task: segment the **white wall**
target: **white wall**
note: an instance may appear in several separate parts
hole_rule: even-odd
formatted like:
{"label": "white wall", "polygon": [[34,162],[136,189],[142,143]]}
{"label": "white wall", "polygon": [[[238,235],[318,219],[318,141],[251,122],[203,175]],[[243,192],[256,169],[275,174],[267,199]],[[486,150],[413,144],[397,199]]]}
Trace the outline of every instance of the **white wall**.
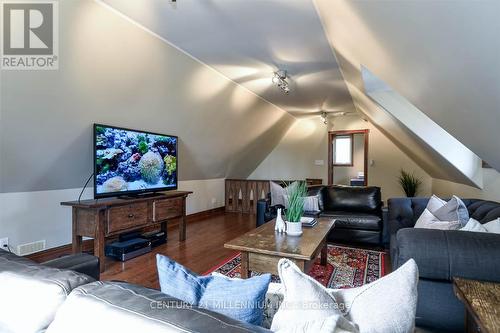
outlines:
{"label": "white wall", "polygon": [[453,194],[463,198],[473,198],[490,200],[500,202],[500,173],[493,169],[483,169],[484,190],[481,190],[473,187],[434,178],[432,187],[433,193],[442,197],[451,197]]}
{"label": "white wall", "polygon": [[[308,177],[322,178],[325,184],[327,183],[328,162],[328,148],[327,127],[317,118],[298,120],[286,134],[278,145],[266,158],[248,178],[253,179],[302,179]],[[429,196],[432,192],[432,178],[373,125],[357,116],[331,118],[334,126],[330,126],[330,130],[342,130],[369,129],[369,161],[373,160],[374,164],[368,166],[368,185],[380,186],[382,190],[382,196],[385,201],[391,197],[405,196],[397,182],[400,169],[415,173],[423,182],[419,196]],[[319,159],[325,162],[323,166],[314,166],[314,161]]]}
{"label": "white wall", "polygon": [[[266,157],[254,171],[250,174],[249,179],[270,179],[283,180],[313,178],[319,178],[323,179],[323,183],[327,183],[327,173],[325,170],[327,163],[327,127],[317,119],[300,119],[295,122],[272,152]],[[322,160],[324,165],[315,165],[315,160]]]}
{"label": "white wall", "polygon": [[[0,238],[8,237],[10,247],[15,251],[18,245],[41,240],[46,240],[46,247],[51,248],[71,243],[71,207],[60,206],[60,202],[65,201],[76,200],[81,190],[79,187],[74,189],[9,193],[0,193]],[[224,206],[224,179],[211,179],[209,180],[179,181],[179,189],[195,192],[187,198],[187,215],[218,207]],[[93,188],[87,188],[82,198],[87,199],[92,198]]]}

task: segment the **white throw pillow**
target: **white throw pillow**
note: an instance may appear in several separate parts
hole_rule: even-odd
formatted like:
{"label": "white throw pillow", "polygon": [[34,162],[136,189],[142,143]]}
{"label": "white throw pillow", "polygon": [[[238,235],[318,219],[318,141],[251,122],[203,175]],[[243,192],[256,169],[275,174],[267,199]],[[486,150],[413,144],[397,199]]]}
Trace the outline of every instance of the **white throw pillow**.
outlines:
{"label": "white throw pillow", "polygon": [[459,230],[463,231],[482,232],[488,232],[488,231],[481,223],[476,220],[472,218],[470,218],[468,222],[464,227]]}
{"label": "white throw pillow", "polygon": [[361,333],[409,333],[414,331],[415,318],[417,302],[418,268],[414,260],[410,259],[395,271],[373,282],[357,288],[332,290],[332,294],[340,305],[345,304],[346,312],[346,318],[357,325]]}
{"label": "white throw pillow", "polygon": [[446,203],[447,202],[443,200],[435,195],[432,195],[426,207],[430,212],[434,212],[445,205]]}
{"label": "white throw pillow", "polygon": [[442,230],[458,230],[461,226],[460,222],[456,221],[441,221],[435,216],[426,208],[415,224],[415,228],[437,229]]}
{"label": "white throw pillow", "polygon": [[465,227],[464,227],[459,230],[466,231],[480,232],[493,233],[500,234],[500,218],[497,219],[483,224],[472,218],[471,217],[468,223],[467,223]]}
{"label": "white throw pillow", "polygon": [[[307,212],[316,212],[320,210],[319,207],[319,197],[317,196],[306,196],[308,197],[304,197],[304,211]],[[287,210],[289,206],[289,198],[288,194],[283,196],[284,200],[284,205]]]}
{"label": "white throw pillow", "polygon": [[[318,328],[328,328],[330,332],[404,333],[413,332],[415,317],[417,297],[418,269],[415,261],[411,259],[394,272],[372,283],[356,288],[335,290],[326,288],[307,275],[300,271],[297,266],[287,259],[281,259],[278,265],[278,269],[283,286],[284,302],[274,317],[271,330],[281,332],[324,332]],[[332,327],[332,323],[336,324],[334,330]],[[314,326],[313,322],[316,322],[318,326]]]}
{"label": "white throw pillow", "polygon": [[282,187],[278,184],[270,180],[271,205],[272,206],[280,205],[285,206],[284,196],[287,194],[288,189],[294,187],[292,186],[297,186],[297,182],[292,183],[286,187]]}
{"label": "white throw pillow", "polygon": [[492,221],[491,221],[485,224],[484,225],[488,232],[500,234],[500,218],[497,219]]}
{"label": "white throw pillow", "polygon": [[[280,259],[278,266],[278,272],[282,283],[284,287],[284,295],[283,300],[278,311],[274,316],[271,327],[272,332],[318,332],[318,327],[312,323],[315,322],[324,323],[329,330],[328,332],[334,332],[336,328],[342,329],[351,332],[358,332],[357,328],[351,323],[344,318],[335,300],[325,287],[311,277],[305,274],[291,261],[287,259]],[[332,322],[336,325],[331,327]],[[328,319],[327,323],[323,322]]]}

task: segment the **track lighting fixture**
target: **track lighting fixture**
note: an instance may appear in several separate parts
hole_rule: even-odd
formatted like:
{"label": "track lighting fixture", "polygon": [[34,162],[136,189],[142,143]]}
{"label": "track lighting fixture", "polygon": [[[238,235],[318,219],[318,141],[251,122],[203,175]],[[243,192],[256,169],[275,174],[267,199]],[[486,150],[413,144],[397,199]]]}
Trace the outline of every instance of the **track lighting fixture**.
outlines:
{"label": "track lighting fixture", "polygon": [[289,94],[290,90],[288,83],[286,80],[287,78],[287,71],[285,70],[279,70],[275,72],[272,79],[272,82],[286,94]]}
{"label": "track lighting fixture", "polygon": [[321,116],[323,123],[323,124],[328,125],[328,118],[327,120],[328,115],[327,112],[325,112],[323,111],[320,116]]}

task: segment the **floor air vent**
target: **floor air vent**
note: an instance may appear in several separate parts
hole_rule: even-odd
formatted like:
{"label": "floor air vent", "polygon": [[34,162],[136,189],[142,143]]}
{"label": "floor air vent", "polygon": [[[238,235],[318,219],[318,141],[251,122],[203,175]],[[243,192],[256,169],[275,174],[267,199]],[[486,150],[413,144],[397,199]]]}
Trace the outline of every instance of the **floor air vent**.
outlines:
{"label": "floor air vent", "polygon": [[45,250],[46,245],[46,241],[45,240],[41,240],[35,242],[23,244],[17,246],[17,254],[21,256],[29,255],[30,254],[44,250]]}

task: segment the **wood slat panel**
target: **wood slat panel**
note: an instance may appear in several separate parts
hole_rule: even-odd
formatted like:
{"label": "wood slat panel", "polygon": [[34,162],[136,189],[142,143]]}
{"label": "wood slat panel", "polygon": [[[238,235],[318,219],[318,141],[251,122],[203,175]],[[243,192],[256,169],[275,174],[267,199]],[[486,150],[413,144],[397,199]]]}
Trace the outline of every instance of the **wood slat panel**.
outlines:
{"label": "wood slat panel", "polygon": [[[269,180],[259,180],[237,179],[225,179],[225,202],[226,212],[234,212],[254,214],[256,213],[257,201],[260,199],[264,199],[270,190]],[[315,185],[323,183],[321,179],[317,179],[307,178],[307,185]],[[288,182],[292,182],[295,180],[285,181]],[[250,193],[253,193],[253,199],[250,194]]]}

